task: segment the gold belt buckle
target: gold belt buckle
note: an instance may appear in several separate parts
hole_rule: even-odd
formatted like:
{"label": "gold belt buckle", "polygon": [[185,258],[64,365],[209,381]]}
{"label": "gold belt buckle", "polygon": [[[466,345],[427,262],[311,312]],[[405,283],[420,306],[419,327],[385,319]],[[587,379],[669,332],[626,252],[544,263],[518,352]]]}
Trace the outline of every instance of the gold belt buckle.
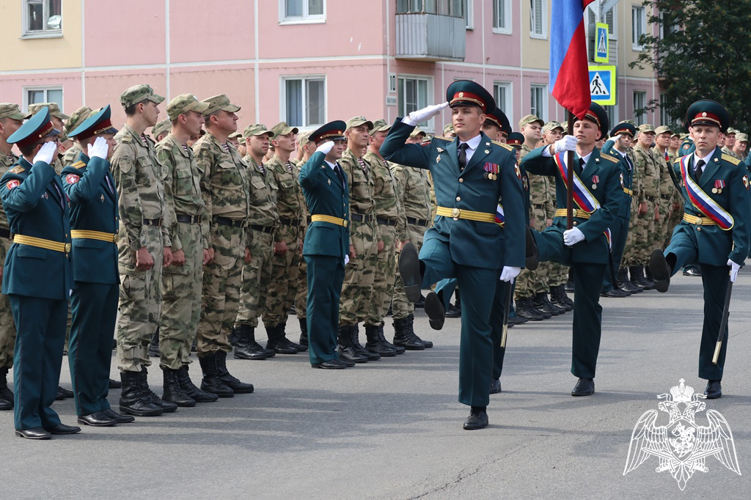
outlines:
{"label": "gold belt buckle", "polygon": [[458,220],[459,216],[460,216],[461,210],[457,208],[453,208],[451,212],[452,216],[452,217],[454,220]]}
{"label": "gold belt buckle", "polygon": [[65,243],[64,248],[64,250],[66,254],[71,252],[71,243]]}
{"label": "gold belt buckle", "polygon": [[349,221],[345,220],[343,222],[343,227],[346,227],[344,228],[348,227],[348,222]]}

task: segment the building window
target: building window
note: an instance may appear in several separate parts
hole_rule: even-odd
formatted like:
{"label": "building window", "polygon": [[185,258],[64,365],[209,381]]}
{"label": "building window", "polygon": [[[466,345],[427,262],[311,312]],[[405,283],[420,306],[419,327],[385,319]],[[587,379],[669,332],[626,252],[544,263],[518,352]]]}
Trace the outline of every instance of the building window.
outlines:
{"label": "building window", "polygon": [[606,112],[608,117],[608,121],[611,128],[618,123],[618,110],[617,106],[603,106]]}
{"label": "building window", "polygon": [[[616,15],[617,15],[615,8],[611,8],[606,12],[605,16],[604,21],[608,26],[608,33],[610,39],[617,39],[616,21],[617,21]],[[590,25],[594,25],[597,21],[597,17],[595,9],[595,3],[591,3],[587,8],[588,14],[588,21]]]}
{"label": "building window", "polygon": [[494,82],[493,89],[493,95],[497,106],[506,116],[509,120],[510,123],[514,123],[512,115],[512,84],[509,82]]}
{"label": "building window", "polygon": [[673,121],[668,111],[666,95],[662,94],[660,96],[660,115],[661,125],[671,125]]}
{"label": "building window", "polygon": [[463,18],[465,9],[464,6],[467,0],[397,0],[397,14],[422,13],[433,14]]}
{"label": "building window", "polygon": [[632,6],[632,49],[640,52],[643,48],[641,44],[641,37],[646,34],[646,15],[645,8],[641,6]]}
{"label": "building window", "polygon": [[467,30],[474,30],[473,16],[474,15],[473,8],[473,0],[463,0],[463,12],[465,20],[465,26]]}
{"label": "building window", "polygon": [[532,84],[531,87],[531,108],[530,113],[547,122],[547,85]]}
{"label": "building window", "polygon": [[325,20],[325,0],[280,0],[280,17],[282,22],[321,22]]}
{"label": "building window", "polygon": [[547,0],[530,0],[530,36],[533,38],[547,38],[547,23],[546,19],[547,15]]}
{"label": "building window", "polygon": [[635,121],[635,125],[638,126],[646,123],[646,108],[646,92],[642,91],[634,91],[633,96],[633,105]]}
{"label": "building window", "polygon": [[24,26],[23,35],[27,37],[34,37],[51,35],[55,35],[59,36],[62,32],[62,10],[61,6],[62,0],[23,0],[24,4],[23,8]]}
{"label": "building window", "polygon": [[28,110],[28,106],[32,104],[45,103],[50,102],[57,103],[62,111],[63,109],[63,92],[62,87],[34,87],[32,88],[28,87],[24,89],[25,91],[25,96],[24,109]]}
{"label": "building window", "polygon": [[282,102],[283,109],[280,117],[291,126],[298,127],[310,127],[324,124],[326,120],[326,106],[325,77],[320,76],[284,78],[282,82],[283,92]]}
{"label": "building window", "polygon": [[511,26],[511,0],[493,0],[493,32],[495,33],[510,34],[512,29]]}
{"label": "building window", "polygon": [[[399,116],[406,116],[411,112],[426,107],[428,103],[432,103],[431,91],[432,83],[431,79],[422,77],[399,77],[398,82],[398,112]],[[433,130],[433,118],[428,121],[419,123],[419,127],[429,130]]]}

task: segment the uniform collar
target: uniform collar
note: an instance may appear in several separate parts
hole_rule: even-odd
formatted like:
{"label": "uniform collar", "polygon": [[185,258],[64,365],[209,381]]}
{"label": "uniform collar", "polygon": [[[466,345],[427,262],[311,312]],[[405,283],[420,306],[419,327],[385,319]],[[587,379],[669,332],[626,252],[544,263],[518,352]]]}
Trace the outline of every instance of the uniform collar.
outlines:
{"label": "uniform collar", "polygon": [[[481,133],[479,134],[468,141],[466,141],[466,143],[471,150],[473,151],[477,149],[482,139],[482,135]],[[458,140],[459,145],[465,143],[459,140]]]}

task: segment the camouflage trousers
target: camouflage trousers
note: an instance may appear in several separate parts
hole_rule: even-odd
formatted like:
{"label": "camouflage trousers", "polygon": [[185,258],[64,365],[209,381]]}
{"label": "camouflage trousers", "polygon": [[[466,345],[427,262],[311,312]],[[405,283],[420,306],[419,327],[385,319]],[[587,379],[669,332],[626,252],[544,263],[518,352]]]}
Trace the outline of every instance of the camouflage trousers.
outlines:
{"label": "camouflage trousers", "polygon": [[627,254],[625,253],[624,262],[628,267],[643,265],[647,263],[652,250],[652,246],[655,239],[655,222],[654,218],[655,212],[655,204],[651,201],[647,201],[647,213],[643,215],[638,215],[638,204],[637,211],[632,213],[632,219],[635,219],[633,230],[629,235],[629,238],[633,237],[630,250]]}
{"label": "camouflage trousers", "polygon": [[351,226],[350,239],[350,244],[354,247],[356,256],[345,266],[345,275],[340,298],[340,325],[354,325],[365,320],[367,313],[373,298],[373,288],[375,277],[375,270],[377,266],[377,243],[374,227],[375,221],[367,223],[353,221]]}
{"label": "camouflage trousers", "polygon": [[669,229],[672,205],[669,199],[661,199],[658,202],[660,220],[655,222],[655,230],[654,237],[651,242],[650,256],[652,250],[656,248],[664,249],[663,245],[666,239],[670,237]]}
{"label": "camouflage trousers", "polygon": [[[407,300],[403,282],[398,271],[398,259],[399,255],[397,252],[394,261],[394,270],[395,276],[393,293],[391,306],[394,320],[403,319],[414,313],[414,304]],[[419,253],[422,246],[424,235],[427,230],[427,227],[409,224],[406,225],[409,240],[416,248]]]}
{"label": "camouflage trousers", "polygon": [[682,202],[677,205],[679,206],[678,210],[672,210],[669,217],[668,224],[667,232],[660,248],[665,249],[669,244],[672,238],[672,234],[676,226],[682,221],[684,213],[684,208]]}
{"label": "camouflage trousers", "polygon": [[300,239],[302,235],[302,229],[298,226],[282,225],[277,229],[276,240],[280,239],[287,244],[287,252],[283,254],[273,254],[272,261],[271,280],[266,292],[266,302],[262,318],[265,327],[272,327],[281,324],[286,324],[289,312],[296,296],[299,273],[299,263],[301,259],[300,250]]}
{"label": "camouflage trousers", "polygon": [[185,255],[185,265],[179,266],[171,265],[164,269],[162,280],[162,310],[159,333],[160,367],[176,370],[190,363],[189,358],[193,341],[196,336],[200,317],[203,268],[203,248],[200,224],[178,223],[176,231],[182,244],[182,250]]}
{"label": "camouflage trousers", "polygon": [[[303,319],[307,318],[307,296],[308,292],[307,277],[307,265],[306,260],[302,258],[299,265],[297,291],[294,302],[298,318]],[[303,236],[303,242],[304,240],[304,234]]]}
{"label": "camouflage trousers", "polygon": [[[15,340],[16,338],[16,331],[10,303],[7,295],[0,294],[0,368],[11,368],[13,365]],[[11,245],[11,241],[6,238],[2,238],[2,244],[6,255]],[[0,265],[4,266],[4,260]]]}
{"label": "camouflage trousers", "polygon": [[384,247],[379,254],[376,247],[374,281],[372,291],[372,299],[369,303],[361,304],[367,308],[364,324],[371,326],[380,326],[390,306],[394,288],[394,277],[396,270],[394,265],[396,252],[395,245],[397,235],[395,226],[378,224],[378,239],[383,241]]}
{"label": "camouflage trousers", "polygon": [[273,234],[249,229],[253,234],[253,239],[251,247],[251,262],[243,264],[242,277],[238,313],[235,322],[235,326],[243,325],[258,326],[258,319],[265,307],[267,294],[266,292],[269,288],[272,274]]}
{"label": "camouflage trousers", "polygon": [[636,198],[632,196],[631,201],[631,210],[630,214],[627,239],[625,245],[620,267],[623,268],[636,265],[631,262],[635,262],[635,237],[634,235],[637,221],[638,205]]}
{"label": "camouflage trousers", "polygon": [[[548,286],[549,276],[552,270],[552,262],[540,262],[539,267],[534,271],[523,269],[519,276],[517,277],[514,295],[515,300],[532,297],[539,293],[548,293]],[[535,230],[540,231],[544,230],[547,226],[547,215],[543,205],[532,205],[530,210],[532,217],[531,221]]]}
{"label": "camouflage trousers", "polygon": [[151,363],[148,353],[148,345],[160,322],[161,306],[161,280],[163,268],[163,253],[161,228],[157,226],[144,226],[142,230],[148,234],[148,243],[146,247],[154,261],[152,269],[145,271],[136,270],[136,252],[126,245],[119,249],[119,267],[120,279],[117,330],[117,362],[120,371],[140,372],[142,366],[149,367]]}
{"label": "camouflage trousers", "polygon": [[550,261],[550,269],[548,277],[548,284],[549,288],[557,287],[558,286],[563,285],[567,282],[570,268],[569,267],[556,262]]}
{"label": "camouflage trousers", "polygon": [[230,352],[232,349],[228,341],[228,336],[234,326],[238,310],[246,239],[244,229],[214,224],[212,228],[212,244],[215,252],[213,262],[204,267],[202,287],[202,304],[197,336],[197,357],[204,357],[220,351]]}

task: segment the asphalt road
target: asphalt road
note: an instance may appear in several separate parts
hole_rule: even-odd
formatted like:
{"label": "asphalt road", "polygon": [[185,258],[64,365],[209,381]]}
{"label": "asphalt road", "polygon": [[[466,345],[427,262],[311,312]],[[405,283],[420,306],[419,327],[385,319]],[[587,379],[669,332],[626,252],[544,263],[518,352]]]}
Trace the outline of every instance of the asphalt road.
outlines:
{"label": "asphalt road", "polygon": [[[112,428],[85,428],[81,434],[38,443],[14,437],[11,412],[0,413],[0,498],[285,498],[477,498],[658,498],[748,498],[751,451],[751,370],[747,355],[751,350],[751,272],[743,270],[735,289],[731,308],[729,349],[722,399],[707,401],[705,407],[722,412],[733,432],[742,477],[730,471],[712,456],[706,459],[707,472],[696,472],[682,493],[668,471],[657,473],[658,459],[651,457],[635,470],[623,476],[633,427],[645,411],[658,408],[657,394],[667,393],[682,378],[699,393],[706,383],[696,375],[702,316],[701,279],[676,276],[668,294],[648,292],[626,299],[603,299],[604,323],[595,396],[575,399],[568,395],[576,380],[570,373],[571,313],[543,322],[516,327],[510,331],[501,394],[491,396],[489,428],[468,433],[461,428],[469,410],[457,402],[459,320],[449,320],[441,332],[432,332],[422,311],[415,322],[420,335],[435,342],[435,348],[340,371],[312,370],[305,355],[280,356],[264,361],[229,361],[231,373],[256,385],[256,392]],[[72,399],[54,404],[64,423],[76,424]],[[161,374],[155,366],[150,373],[151,386],[161,393]],[[70,374],[64,362],[61,384],[70,389]],[[293,339],[299,331],[294,315],[287,327]],[[702,411],[695,417],[698,425],[708,424]],[[196,382],[201,369],[195,363],[191,371]],[[119,391],[112,391],[110,400],[116,408]],[[658,426],[667,423],[667,414],[660,412]]]}

